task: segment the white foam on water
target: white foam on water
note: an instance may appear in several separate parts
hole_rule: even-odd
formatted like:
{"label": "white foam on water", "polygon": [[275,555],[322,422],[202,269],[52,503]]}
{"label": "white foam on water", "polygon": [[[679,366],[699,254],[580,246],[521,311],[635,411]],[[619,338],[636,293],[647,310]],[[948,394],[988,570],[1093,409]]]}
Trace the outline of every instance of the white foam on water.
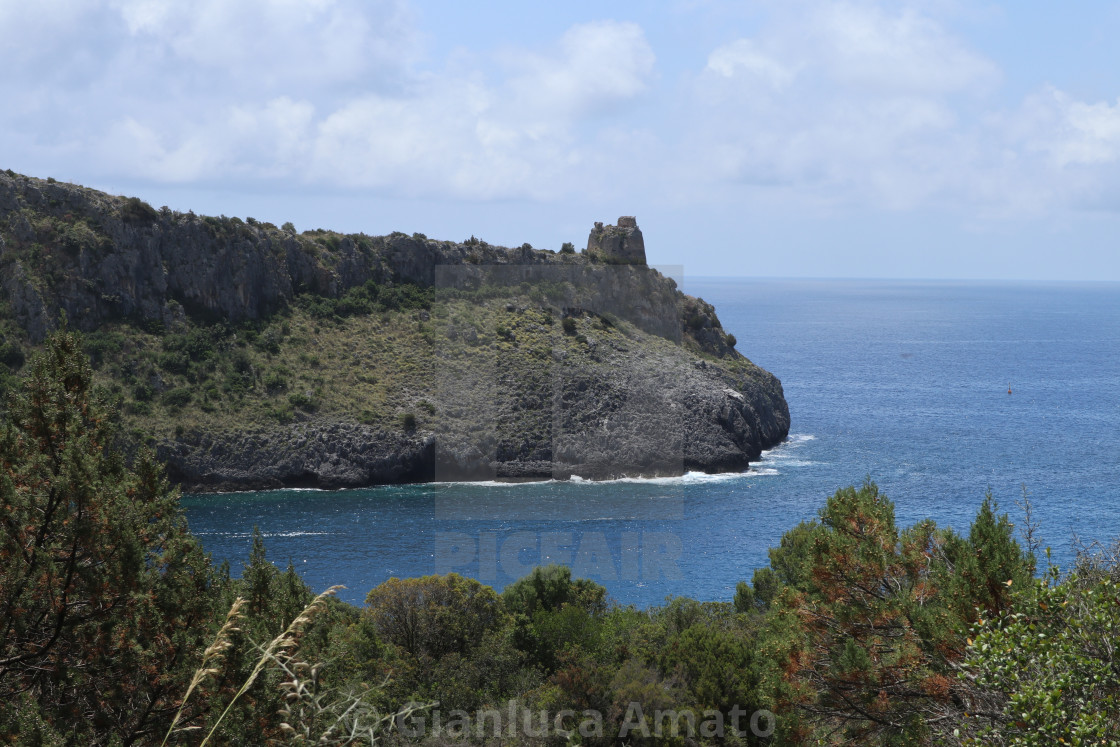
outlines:
{"label": "white foam on water", "polygon": [[630,477],[601,481],[608,484],[621,483],[668,485],[715,483],[736,480],[742,478],[745,473],[718,473],[712,474],[695,471],[678,476],[654,477],[650,478]]}
{"label": "white foam on water", "polygon": [[761,463],[785,467],[798,467],[815,466],[823,463],[810,460],[798,459],[788,456],[776,456],[766,460]]}
{"label": "white foam on water", "polygon": [[[284,532],[261,532],[261,537],[266,538],[278,537],[281,538],[289,538],[307,536],[328,536],[332,534],[331,532],[319,531],[288,531]],[[193,534],[204,536],[224,536],[234,538],[248,538],[253,536],[253,532],[233,531],[198,531]]]}
{"label": "white foam on water", "polygon": [[708,473],[694,471],[676,476],[648,477],[626,477],[600,480],[590,479],[574,474],[566,480],[551,479],[536,481],[470,481],[430,483],[435,486],[468,486],[491,487],[539,486],[543,484],[562,483],[593,486],[598,485],[625,484],[668,485],[721,482],[739,479],[751,473]]}
{"label": "white foam on water", "polygon": [[779,474],[776,468],[802,467],[815,466],[822,463],[807,459],[799,458],[798,450],[806,443],[816,440],[816,436],[809,434],[791,434],[786,440],[771,449],[763,451],[756,472],[760,474]]}
{"label": "white foam on water", "polygon": [[560,482],[559,480],[551,479],[533,480],[501,481],[497,480],[463,481],[438,482],[426,483],[417,483],[427,485],[444,487],[449,486],[460,487],[467,486],[490,487],[512,487],[520,485],[538,486],[544,484]]}

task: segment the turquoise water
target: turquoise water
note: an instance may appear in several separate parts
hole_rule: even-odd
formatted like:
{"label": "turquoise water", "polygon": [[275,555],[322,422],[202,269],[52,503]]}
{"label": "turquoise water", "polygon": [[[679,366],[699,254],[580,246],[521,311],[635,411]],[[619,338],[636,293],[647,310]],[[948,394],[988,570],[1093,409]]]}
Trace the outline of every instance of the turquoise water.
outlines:
{"label": "turquoise water", "polygon": [[713,303],[743,353],[782,379],[792,418],[791,437],[743,475],[688,475],[680,479],[605,483],[445,484],[332,492],[286,491],[184,497],[190,524],[217,560],[228,559],[236,570],[247,555],[254,524],[265,534],[270,559],[282,565],[290,559],[314,588],[345,583],[345,598],[359,603],[369,589],[390,576],[413,576],[455,570],[500,588],[538,562],[563,562],[604,584],[620,603],[655,604],[669,595],[728,601],[736,583],[766,563],[766,551],[793,524],[813,517],[829,494],[870,476],[895,503],[900,525],[926,517],[965,530],[988,487],[1015,521],[1022,517],[1014,502],[1028,489],[1044,539],[1061,563],[1072,557],[1074,543],[1108,542],[1120,536],[1120,285],[690,279],[684,289]]}

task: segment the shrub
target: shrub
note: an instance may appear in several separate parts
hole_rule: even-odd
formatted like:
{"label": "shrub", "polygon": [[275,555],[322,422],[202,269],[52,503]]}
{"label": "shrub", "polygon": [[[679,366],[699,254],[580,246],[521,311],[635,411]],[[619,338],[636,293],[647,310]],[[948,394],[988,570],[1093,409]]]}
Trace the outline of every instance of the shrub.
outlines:
{"label": "shrub", "polygon": [[275,369],[267,374],[263,382],[266,390],[270,394],[275,394],[287,388],[287,378],[283,370]]}
{"label": "shrub", "polygon": [[182,351],[160,353],[157,358],[157,362],[160,367],[169,372],[183,374],[188,372],[190,365],[190,359],[186,353]]}
{"label": "shrub", "polygon": [[270,354],[279,354],[283,337],[282,333],[274,327],[269,327],[260,335],[256,343],[260,349]]}
{"label": "shrub", "polygon": [[296,234],[296,228],[292,222],[288,221],[283,223],[281,227],[281,230],[290,234]]}
{"label": "shrub", "polygon": [[567,254],[575,254],[575,248],[572,242],[564,242],[561,247],[560,252]]}
{"label": "shrub", "polygon": [[417,423],[417,419],[414,413],[410,412],[407,412],[400,415],[399,420],[400,427],[405,431],[408,432],[415,430]]}
{"label": "shrub", "polygon": [[733,348],[736,346],[737,342],[735,335],[729,333],[726,337],[726,342],[729,347]]}
{"label": "shrub", "polygon": [[[162,346],[165,351],[183,352],[192,362],[196,363],[211,360],[217,356],[217,333],[214,329],[202,328],[194,328],[183,334],[173,334],[165,336],[162,341]],[[167,304],[171,307],[173,301]]]}
{"label": "shrub", "polygon": [[125,223],[135,225],[156,223],[159,218],[159,214],[151,205],[136,197],[128,197],[124,202],[121,208],[121,215],[122,219]]}
{"label": "shrub", "polygon": [[309,412],[314,412],[317,408],[317,404],[313,398],[306,392],[292,393],[288,399],[289,403],[293,406]]}
{"label": "shrub", "polygon": [[571,569],[565,566],[553,564],[545,566],[537,566],[529,574],[506,586],[501,595],[503,602],[511,613],[521,613],[531,616],[539,610],[556,611],[567,605],[574,605],[594,614],[600,614],[606,611],[606,589],[590,579],[572,579]]}
{"label": "shrub", "polygon": [[507,619],[500,598],[493,589],[474,580],[453,574],[405,579],[392,578],[371,590],[365,599],[380,637],[413,657],[440,657],[452,654],[463,654],[486,633],[502,626]]}
{"label": "shrub", "polygon": [[280,405],[276,407],[265,409],[265,416],[278,422],[283,425],[291,423],[294,419],[294,411],[290,405]]}
{"label": "shrub", "polygon": [[111,246],[111,242],[106,238],[101,237],[84,222],[78,221],[63,228],[58,238],[64,249],[72,254],[78,254],[84,251],[92,251],[99,248],[107,248],[106,245]]}
{"label": "shrub", "polygon": [[561,323],[564,333],[568,335],[575,335],[577,328],[577,324],[574,318],[568,317],[564,317]]}
{"label": "shrub", "polygon": [[192,400],[192,391],[187,387],[179,387],[168,390],[163,394],[162,399],[164,405],[172,409],[179,409],[187,405]]}
{"label": "shrub", "polygon": [[24,361],[24,354],[21,347],[14,342],[7,340],[0,336],[0,363],[12,370],[16,370],[22,366]]}

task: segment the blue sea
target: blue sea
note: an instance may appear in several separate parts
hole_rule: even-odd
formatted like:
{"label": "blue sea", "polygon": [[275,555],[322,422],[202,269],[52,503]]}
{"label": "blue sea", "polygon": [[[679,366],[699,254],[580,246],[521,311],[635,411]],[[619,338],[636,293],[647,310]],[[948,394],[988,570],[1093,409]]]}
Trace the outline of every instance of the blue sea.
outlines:
{"label": "blue sea", "polygon": [[269,558],[281,566],[291,561],[315,590],[343,583],[342,597],[360,604],[368,590],[386,579],[455,571],[500,588],[538,563],[560,562],[605,585],[616,601],[644,606],[663,603],[667,596],[730,601],[736,584],[767,563],[767,549],[799,521],[811,520],[836,489],[871,479],[894,501],[900,527],[928,518],[965,532],[988,489],[1020,527],[1024,490],[1032,503],[1042,539],[1056,563],[1067,565],[1079,546],[1120,538],[1120,284],[1072,284],[840,280],[686,279],[684,291],[710,301],[746,356],[781,378],[791,413],[791,437],[742,474],[641,481],[418,485],[332,492],[294,491],[184,496],[189,524],[216,560],[229,560],[236,574],[247,556],[254,525],[264,534]]}

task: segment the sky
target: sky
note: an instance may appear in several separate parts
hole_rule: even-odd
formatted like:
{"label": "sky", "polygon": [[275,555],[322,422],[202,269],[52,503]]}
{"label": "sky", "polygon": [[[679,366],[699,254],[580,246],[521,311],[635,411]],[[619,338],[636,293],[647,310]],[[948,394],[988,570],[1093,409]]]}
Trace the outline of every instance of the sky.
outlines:
{"label": "sky", "polygon": [[376,235],[398,230],[454,241],[476,236],[496,244],[558,249],[565,240],[582,247],[593,221],[637,215],[651,264],[683,264],[685,275],[1120,281],[1120,3],[927,1],[691,0],[539,3],[375,0],[0,0],[0,167],[142,198],[156,206]]}

